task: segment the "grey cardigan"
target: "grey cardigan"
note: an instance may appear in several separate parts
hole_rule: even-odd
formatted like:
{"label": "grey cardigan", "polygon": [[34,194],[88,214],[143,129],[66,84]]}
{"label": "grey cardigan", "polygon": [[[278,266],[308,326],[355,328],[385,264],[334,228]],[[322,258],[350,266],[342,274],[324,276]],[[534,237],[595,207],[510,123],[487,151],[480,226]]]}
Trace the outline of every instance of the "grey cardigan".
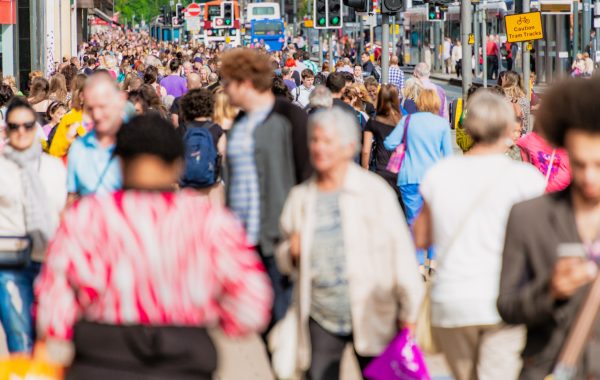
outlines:
{"label": "grey cardigan", "polygon": [[[524,324],[527,328],[527,341],[523,353],[523,368],[519,379],[536,380],[542,379],[552,371],[571,327],[587,293],[589,286],[582,287],[570,299],[562,301],[554,301],[550,294],[549,283],[557,257],[557,247],[562,243],[580,243],[570,196],[570,189],[548,195],[516,205],[512,210],[508,221],[498,302],[498,310],[504,321],[510,324]],[[592,378],[600,378],[600,320],[597,320],[578,366],[579,372],[577,379]]]}
{"label": "grey cardigan", "polygon": [[[259,245],[262,254],[266,256],[273,256],[276,246],[280,240],[279,221],[283,206],[292,187],[296,184],[292,137],[292,126],[286,118],[272,111],[263,122],[257,126],[254,132],[255,146],[254,154],[259,182],[260,200],[260,220]],[[227,187],[227,204],[229,204],[231,188]],[[228,162],[228,172],[231,173],[230,163]]]}

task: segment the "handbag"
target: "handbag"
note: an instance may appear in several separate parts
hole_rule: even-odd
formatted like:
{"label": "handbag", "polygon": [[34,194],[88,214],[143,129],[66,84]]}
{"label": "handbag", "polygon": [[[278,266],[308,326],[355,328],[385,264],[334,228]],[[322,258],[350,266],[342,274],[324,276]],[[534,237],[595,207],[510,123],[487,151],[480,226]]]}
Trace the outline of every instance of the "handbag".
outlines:
{"label": "handbag", "polygon": [[299,337],[297,308],[292,304],[288,309],[284,318],[275,325],[267,337],[268,348],[271,353],[271,364],[276,380],[297,380],[301,379],[301,375],[298,369],[298,343]]}
{"label": "handbag", "polygon": [[412,339],[408,328],[403,328],[386,348],[382,354],[369,363],[363,374],[369,380],[431,380],[422,352]]}
{"label": "handbag", "polygon": [[[427,279],[426,293],[419,310],[415,333],[418,346],[425,352],[429,354],[436,354],[441,352],[435,343],[432,330],[431,313],[432,308],[431,301],[431,296],[432,278]],[[446,246],[444,252],[448,253],[456,241],[470,217],[473,211],[479,208],[480,204],[484,201],[498,181],[503,179],[503,173],[511,168],[507,167],[490,181],[483,189],[477,198],[474,200],[456,229],[449,242]],[[449,259],[446,254],[445,260]]]}
{"label": "handbag", "polygon": [[407,149],[407,144],[406,146],[408,128],[411,116],[412,115],[408,115],[405,120],[404,125],[404,131],[401,143],[396,147],[390,158],[386,167],[386,170],[394,174],[398,174],[401,168]]}
{"label": "handbag", "polygon": [[30,263],[32,250],[32,239],[28,236],[0,236],[0,268],[24,268]]}

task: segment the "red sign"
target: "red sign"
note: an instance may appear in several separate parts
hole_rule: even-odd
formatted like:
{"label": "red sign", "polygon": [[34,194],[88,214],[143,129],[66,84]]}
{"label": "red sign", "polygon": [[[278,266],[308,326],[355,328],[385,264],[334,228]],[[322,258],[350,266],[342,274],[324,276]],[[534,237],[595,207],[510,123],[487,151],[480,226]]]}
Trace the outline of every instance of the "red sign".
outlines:
{"label": "red sign", "polygon": [[195,17],[200,16],[201,12],[201,9],[199,4],[195,3],[191,3],[186,9],[188,16],[193,17]]}
{"label": "red sign", "polygon": [[16,0],[0,0],[0,24],[16,24],[16,9],[17,7]]}

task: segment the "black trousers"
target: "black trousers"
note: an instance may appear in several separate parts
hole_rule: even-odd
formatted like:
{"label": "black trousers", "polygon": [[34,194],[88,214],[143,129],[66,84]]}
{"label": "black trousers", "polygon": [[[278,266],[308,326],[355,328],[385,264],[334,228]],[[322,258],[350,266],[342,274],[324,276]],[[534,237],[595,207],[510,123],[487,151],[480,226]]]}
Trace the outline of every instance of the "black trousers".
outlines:
{"label": "black trousers", "polygon": [[192,327],[158,326],[120,326],[83,322],[78,322],[74,330],[75,360],[64,378],[71,380],[212,380],[212,374],[217,368],[217,353],[212,341],[205,329]]}
{"label": "black trousers", "polygon": [[497,79],[498,75],[498,57],[494,55],[492,56],[487,56],[487,79],[492,80],[490,79],[494,79],[494,74]]}
{"label": "black trousers", "polygon": [[[308,380],[336,380],[340,379],[340,366],[344,350],[347,344],[353,341],[352,336],[338,336],[327,331],[311,318],[309,321],[309,330],[312,350],[311,353],[311,365],[308,374]],[[364,370],[373,359],[372,357],[362,357],[355,352],[362,373]]]}

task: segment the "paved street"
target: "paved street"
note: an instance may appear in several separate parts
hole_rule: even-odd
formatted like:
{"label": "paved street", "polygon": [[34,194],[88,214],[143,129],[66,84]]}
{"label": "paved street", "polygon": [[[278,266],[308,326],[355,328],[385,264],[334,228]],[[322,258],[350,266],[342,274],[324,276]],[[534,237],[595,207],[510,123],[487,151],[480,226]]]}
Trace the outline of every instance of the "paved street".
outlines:
{"label": "paved street", "polygon": [[[258,336],[254,336],[242,339],[232,339],[224,337],[220,332],[215,330],[211,334],[215,340],[220,356],[219,370],[215,380],[269,380],[273,378],[270,371],[262,342]],[[342,379],[347,380],[360,380],[359,370],[351,350],[351,346],[348,346],[345,355],[342,367]],[[427,358],[430,373],[435,380],[445,380],[450,379],[446,366],[443,359],[440,355]]]}

